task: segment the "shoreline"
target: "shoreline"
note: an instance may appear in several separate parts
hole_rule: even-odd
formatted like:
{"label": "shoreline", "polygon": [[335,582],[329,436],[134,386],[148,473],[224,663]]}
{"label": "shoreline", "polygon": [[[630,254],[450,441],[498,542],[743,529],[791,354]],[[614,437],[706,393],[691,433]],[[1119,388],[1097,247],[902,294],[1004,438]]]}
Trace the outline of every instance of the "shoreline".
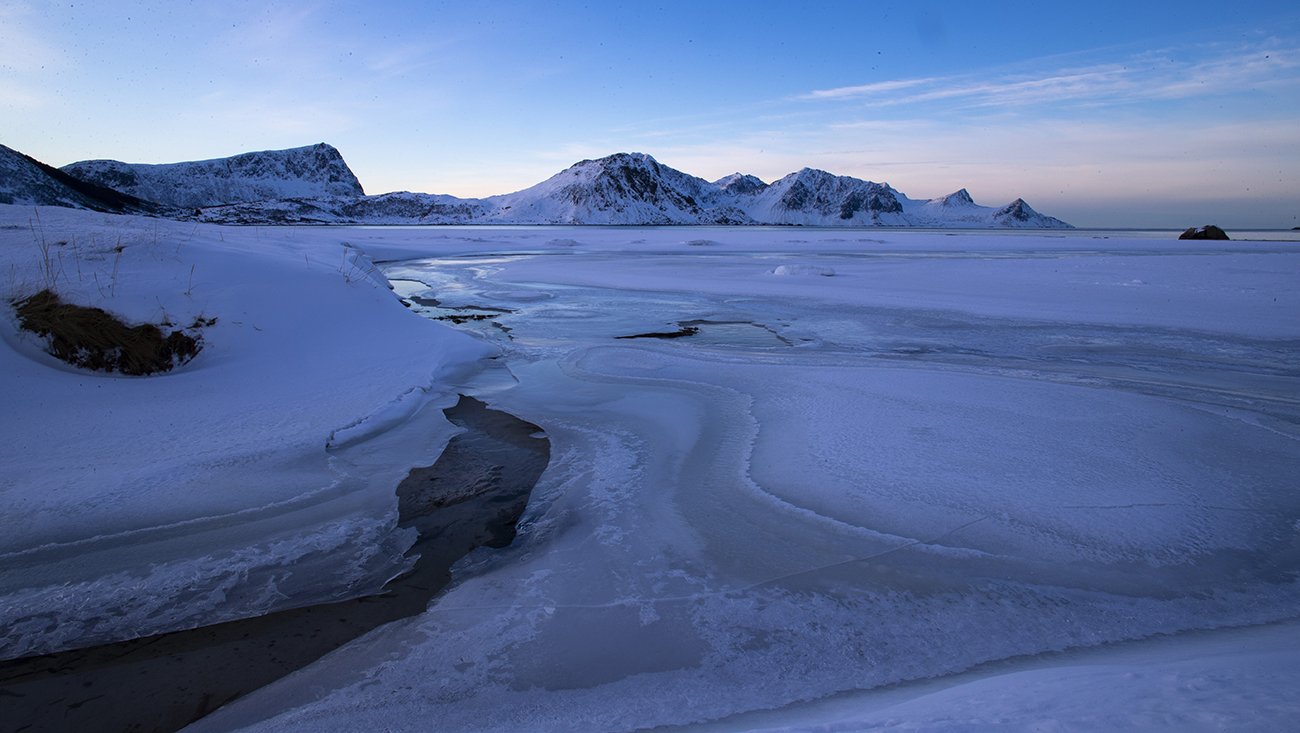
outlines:
{"label": "shoreline", "polygon": [[176,731],[242,696],[287,675],[381,625],[422,613],[431,599],[451,581],[451,565],[477,546],[504,547],[513,540],[515,525],[539,476],[549,462],[549,443],[536,426],[462,394],[458,404],[444,411],[449,420],[467,431],[454,436],[432,466],[413,469],[397,488],[400,527],[414,527],[420,535],[411,551],[420,555],[411,571],[389,582],[382,593],[341,602],[286,610],[262,616],[76,650],[0,662],[0,716],[13,731]]}

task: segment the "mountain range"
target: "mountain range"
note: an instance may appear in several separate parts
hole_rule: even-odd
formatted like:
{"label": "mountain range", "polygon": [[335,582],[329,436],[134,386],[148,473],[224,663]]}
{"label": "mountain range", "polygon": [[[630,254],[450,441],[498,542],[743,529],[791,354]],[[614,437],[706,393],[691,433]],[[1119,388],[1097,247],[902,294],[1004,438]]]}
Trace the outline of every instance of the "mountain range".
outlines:
{"label": "mountain range", "polygon": [[671,168],[642,153],[621,153],[577,163],[536,185],[517,192],[478,199],[464,199],[448,195],[404,192],[367,195],[337,149],[321,143],[301,148],[247,153],[227,158],[168,164],[132,164],[109,160],[81,161],[56,170],[0,145],[0,203],[48,204],[102,210],[121,210],[222,223],[251,224],[536,224],[581,225],[788,225],[865,227],[1070,228],[1064,221],[1037,213],[1020,198],[1000,208],[977,205],[964,189],[937,199],[912,200],[891,186],[806,168],[769,183],[751,175],[736,173],[711,182]]}

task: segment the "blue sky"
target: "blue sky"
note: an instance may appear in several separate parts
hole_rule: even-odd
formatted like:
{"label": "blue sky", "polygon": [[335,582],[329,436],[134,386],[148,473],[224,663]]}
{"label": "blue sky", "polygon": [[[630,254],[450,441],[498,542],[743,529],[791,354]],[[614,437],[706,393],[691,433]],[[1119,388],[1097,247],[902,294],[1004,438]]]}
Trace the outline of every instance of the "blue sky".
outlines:
{"label": "blue sky", "polygon": [[1186,226],[1213,221],[1232,228],[1300,226],[1300,27],[1300,10],[1286,2],[896,3],[862,2],[489,2],[115,2],[6,0],[0,7],[0,142],[57,166],[89,157],[163,163],[330,141],[339,148],[370,194],[402,189],[478,197],[527,187],[581,159],[623,151],[642,151],[687,172],[713,180],[738,169],[771,180],[806,166],[888,183],[916,199],[967,187],[978,203],[997,205],[1022,196],[1036,208],[1081,226]]}

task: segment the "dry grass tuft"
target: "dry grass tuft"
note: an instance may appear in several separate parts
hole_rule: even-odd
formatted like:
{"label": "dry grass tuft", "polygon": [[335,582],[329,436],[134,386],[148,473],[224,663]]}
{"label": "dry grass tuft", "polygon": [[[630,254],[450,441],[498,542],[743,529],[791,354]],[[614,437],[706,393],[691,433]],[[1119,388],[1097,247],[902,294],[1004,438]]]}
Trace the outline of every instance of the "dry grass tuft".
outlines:
{"label": "dry grass tuft", "polygon": [[199,319],[187,329],[173,331],[165,336],[159,326],[152,324],[129,326],[102,309],[65,303],[53,290],[45,289],[30,297],[16,301],[14,305],[22,328],[49,339],[48,352],[71,365],[89,369],[133,375],[146,375],[169,371],[177,365],[185,363],[198,354],[202,347],[201,336],[191,336],[186,330],[195,331],[215,323],[216,319]]}

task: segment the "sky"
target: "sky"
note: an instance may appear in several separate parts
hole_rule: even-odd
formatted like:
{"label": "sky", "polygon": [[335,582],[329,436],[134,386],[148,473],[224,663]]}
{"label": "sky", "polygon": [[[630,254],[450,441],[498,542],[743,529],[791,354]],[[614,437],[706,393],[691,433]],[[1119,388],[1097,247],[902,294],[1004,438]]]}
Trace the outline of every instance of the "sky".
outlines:
{"label": "sky", "polygon": [[739,171],[770,181],[807,166],[889,184],[912,198],[932,198],[966,187],[978,204],[1001,205],[1021,196],[1042,212],[1084,227],[1175,227],[1215,223],[1227,227],[1290,228],[1300,223],[1300,6],[1292,2],[913,2],[512,2],[168,2],[0,0],[0,143],[57,166],[92,157],[157,164],[328,142],[339,149],[369,194],[405,190],[478,197],[524,189],[580,160],[621,152],[645,152],[668,166],[711,180]]}

